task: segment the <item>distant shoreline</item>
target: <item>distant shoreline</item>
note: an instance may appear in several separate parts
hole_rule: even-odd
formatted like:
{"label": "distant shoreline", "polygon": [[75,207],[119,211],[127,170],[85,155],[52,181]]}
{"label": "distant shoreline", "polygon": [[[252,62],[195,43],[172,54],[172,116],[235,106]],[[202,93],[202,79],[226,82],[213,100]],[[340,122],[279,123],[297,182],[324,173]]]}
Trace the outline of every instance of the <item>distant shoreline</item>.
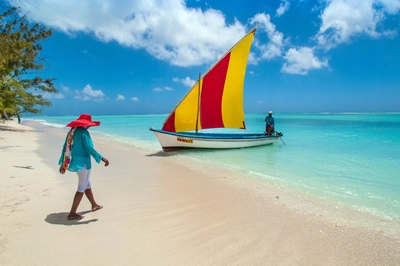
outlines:
{"label": "distant shoreline", "polygon": [[[345,112],[275,112],[275,114],[287,114],[285,115],[294,114],[308,114],[313,115],[322,114],[400,114],[400,111],[391,111],[387,112],[383,111],[375,112],[354,112],[349,111]],[[28,118],[32,119],[35,117],[47,116],[51,117],[53,116],[57,117],[72,116],[78,116],[81,114],[79,113],[75,114],[65,114],[61,115],[53,114],[24,114],[22,118]],[[149,113],[147,114],[93,114],[93,116],[115,116],[136,115],[165,115],[166,118],[169,114],[170,113]],[[267,110],[265,113],[261,112],[245,112],[245,115],[267,114]]]}

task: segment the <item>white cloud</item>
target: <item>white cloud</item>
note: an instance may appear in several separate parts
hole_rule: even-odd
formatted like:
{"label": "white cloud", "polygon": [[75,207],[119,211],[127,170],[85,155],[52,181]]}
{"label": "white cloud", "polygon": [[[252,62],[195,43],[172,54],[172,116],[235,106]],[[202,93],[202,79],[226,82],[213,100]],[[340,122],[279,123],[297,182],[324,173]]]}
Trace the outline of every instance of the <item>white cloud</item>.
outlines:
{"label": "white cloud", "polygon": [[400,10],[400,0],[376,0],[377,4],[381,4],[386,12],[390,14],[395,14],[399,12]]}
{"label": "white cloud", "polygon": [[[249,64],[253,65],[257,65],[259,60],[260,60],[255,54],[254,52],[250,52],[248,60],[248,64],[251,65]],[[256,42],[255,46],[259,47],[258,44],[258,42]]]}
{"label": "white cloud", "polygon": [[95,55],[94,57],[88,50],[85,50],[81,52],[86,55],[94,62],[96,61]]}
{"label": "white cloud", "polygon": [[322,23],[318,33],[315,37],[320,46],[327,50],[331,49],[343,43],[347,43],[351,41],[351,38],[360,35],[367,35],[373,38],[377,38],[383,35],[394,35],[395,31],[387,31],[379,32],[376,25],[385,19],[385,15],[384,11],[391,13],[395,13],[399,11],[400,7],[400,0],[365,0],[361,1],[357,0],[329,0],[327,6],[322,12],[320,16]]}
{"label": "white cloud", "polygon": [[47,92],[43,92],[42,94],[41,92],[42,97],[49,100],[50,99],[62,99],[66,97],[64,95],[60,93],[56,94]]}
{"label": "white cloud", "polygon": [[271,23],[269,14],[256,14],[250,21],[250,23],[254,24],[258,23],[262,25],[260,28],[266,30],[269,40],[269,41],[266,45],[257,43],[257,41],[255,45],[260,49],[261,53],[261,58],[264,59],[270,60],[274,58],[282,55],[282,51],[284,43],[284,36],[281,32],[277,31],[275,25]]}
{"label": "white cloud", "polygon": [[65,92],[69,92],[70,90],[70,88],[63,85],[61,85],[62,90]]}
{"label": "white cloud", "polygon": [[167,87],[163,87],[165,88],[163,89],[159,87],[152,88],[154,89],[152,90],[156,92],[167,91],[173,91],[173,88],[166,86]]}
{"label": "white cloud", "polygon": [[319,69],[323,67],[328,67],[328,60],[321,61],[315,56],[312,48],[303,47],[298,50],[293,48],[289,49],[284,58],[288,61],[283,66],[281,70],[284,72],[291,74],[297,74],[306,75],[309,70],[315,69]]}
{"label": "white cloud", "polygon": [[230,24],[226,22],[224,13],[211,8],[204,10],[197,8],[190,8],[186,6],[186,2],[181,0],[139,0],[135,1],[127,0],[114,1],[110,0],[97,1],[73,0],[36,0],[33,5],[28,1],[21,1],[15,0],[11,2],[16,4],[22,8],[22,13],[29,13],[28,17],[33,20],[44,24],[49,27],[72,35],[81,32],[94,34],[100,40],[106,42],[115,41],[122,45],[136,49],[146,49],[148,53],[160,60],[168,61],[171,65],[189,66],[212,62],[222,55],[246,33],[246,27],[236,20]]}
{"label": "white cloud", "polygon": [[78,99],[85,101],[91,101],[89,100],[97,101],[101,101],[104,99],[105,95],[101,90],[93,90],[89,84],[87,85],[86,85],[82,91],[75,90],[75,98]]}
{"label": "white cloud", "polygon": [[290,6],[290,2],[287,0],[283,0],[276,12],[278,17],[282,16],[289,8]]}
{"label": "white cloud", "polygon": [[172,79],[174,80],[173,81],[177,83],[182,83],[184,86],[191,87],[196,83],[196,81],[189,78],[190,77],[183,78],[185,79],[180,79],[176,77]]}
{"label": "white cloud", "polygon": [[138,97],[132,97],[131,100],[135,102],[139,102],[139,101]]}
{"label": "white cloud", "polygon": [[122,95],[118,94],[116,100],[114,101],[124,101],[125,99],[126,98]]}

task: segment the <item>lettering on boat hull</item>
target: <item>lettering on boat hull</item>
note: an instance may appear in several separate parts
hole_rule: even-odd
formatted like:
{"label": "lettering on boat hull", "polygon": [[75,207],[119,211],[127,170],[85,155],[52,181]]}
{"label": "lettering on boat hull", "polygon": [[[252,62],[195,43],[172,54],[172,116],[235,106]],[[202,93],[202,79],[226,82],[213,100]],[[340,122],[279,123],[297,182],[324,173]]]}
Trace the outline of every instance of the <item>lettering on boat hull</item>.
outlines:
{"label": "lettering on boat hull", "polygon": [[188,138],[178,137],[177,136],[177,141],[182,142],[189,143],[193,143],[193,140]]}

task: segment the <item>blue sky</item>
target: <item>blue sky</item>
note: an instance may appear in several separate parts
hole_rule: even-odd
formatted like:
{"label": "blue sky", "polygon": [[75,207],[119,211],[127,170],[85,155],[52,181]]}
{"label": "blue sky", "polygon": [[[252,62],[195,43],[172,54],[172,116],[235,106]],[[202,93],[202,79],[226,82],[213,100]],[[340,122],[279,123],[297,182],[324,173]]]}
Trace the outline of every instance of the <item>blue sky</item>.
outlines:
{"label": "blue sky", "polygon": [[128,114],[169,113],[191,87],[199,72],[203,73],[222,55],[254,26],[260,24],[255,36],[247,69],[245,85],[245,113],[265,113],[269,110],[285,113],[292,112],[400,112],[400,0],[280,0],[187,0],[106,0],[100,1],[72,0],[32,1],[14,1],[32,21],[42,23],[53,30],[53,35],[42,43],[47,65],[43,77],[56,77],[54,83],[60,93],[56,96],[45,95],[54,104],[42,112],[46,115],[77,115],[81,113],[102,114]]}

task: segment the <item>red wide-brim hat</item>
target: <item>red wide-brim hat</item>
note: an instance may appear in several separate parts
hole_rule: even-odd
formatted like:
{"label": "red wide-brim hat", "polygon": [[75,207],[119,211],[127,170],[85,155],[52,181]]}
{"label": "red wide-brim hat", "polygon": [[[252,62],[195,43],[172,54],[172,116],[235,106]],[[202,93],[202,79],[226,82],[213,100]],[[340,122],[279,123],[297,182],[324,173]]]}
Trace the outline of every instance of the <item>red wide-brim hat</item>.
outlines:
{"label": "red wide-brim hat", "polygon": [[77,127],[94,126],[98,126],[100,125],[100,121],[92,121],[92,119],[91,115],[87,114],[81,114],[78,119],[71,122],[66,125],[68,127]]}

